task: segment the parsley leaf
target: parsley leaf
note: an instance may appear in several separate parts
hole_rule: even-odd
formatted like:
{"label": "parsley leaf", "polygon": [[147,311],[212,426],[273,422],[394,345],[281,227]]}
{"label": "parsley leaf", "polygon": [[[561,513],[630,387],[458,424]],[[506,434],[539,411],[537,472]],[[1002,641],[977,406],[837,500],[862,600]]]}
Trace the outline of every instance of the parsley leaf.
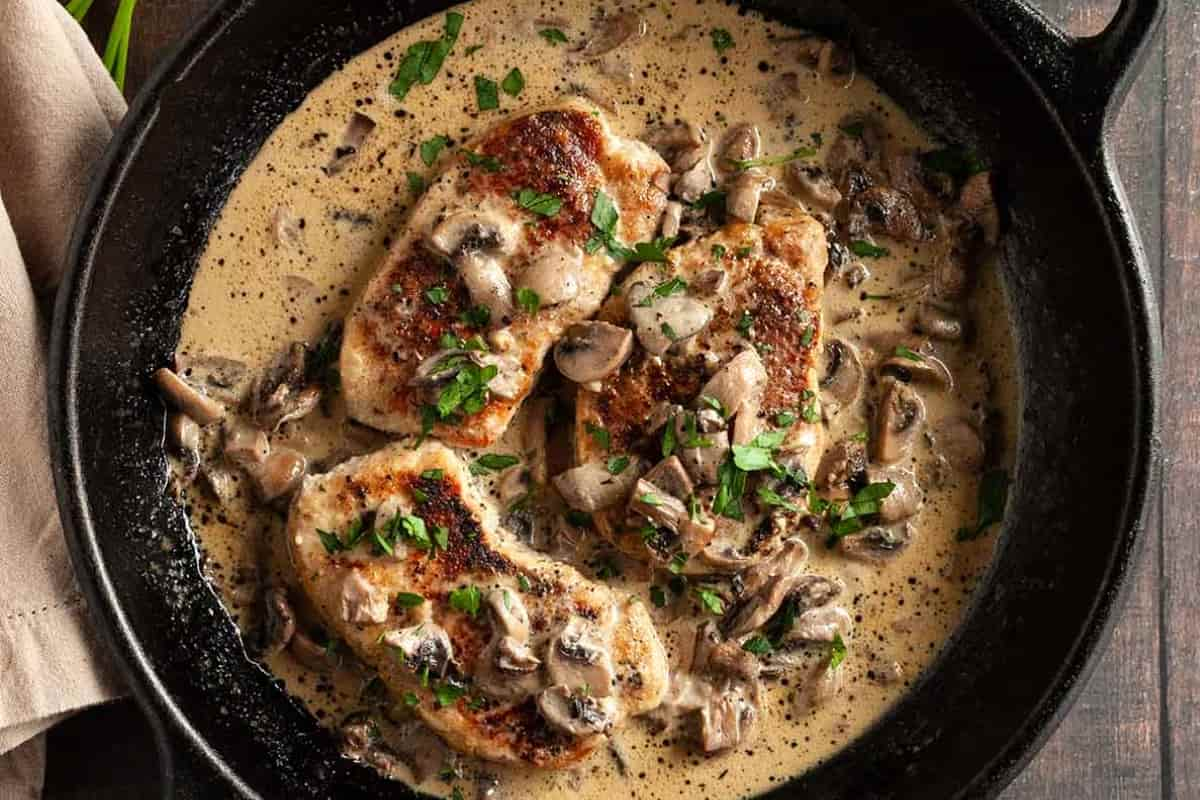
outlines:
{"label": "parsley leaf", "polygon": [[652,291],[644,298],[635,304],[638,307],[650,307],[658,298],[665,298],[682,292],[686,290],[688,285],[680,276],[675,276],[656,285]]}
{"label": "parsley leaf", "polygon": [[744,650],[753,654],[761,656],[767,655],[773,652],[774,648],[770,641],[763,635],[758,634],[751,637],[744,642],[742,646]]}
{"label": "parsley leaf", "polygon": [[920,354],[903,345],[897,345],[895,349],[895,355],[915,362],[920,362],[924,360]]}
{"label": "parsley leaf", "polygon": [[975,527],[964,527],[959,529],[956,537],[958,541],[967,541],[976,539],[985,533],[988,527],[1002,520],[1007,499],[1009,480],[1007,473],[1001,469],[987,471],[981,479],[978,492],[977,521]]}
{"label": "parsley leaf", "polygon": [[619,475],[627,468],[630,463],[630,458],[627,456],[617,456],[607,459],[606,468],[609,473],[613,475]]}
{"label": "parsley leaf", "polygon": [[734,328],[743,336],[749,338],[751,329],[754,321],[753,315],[748,310],[743,310]]}
{"label": "parsley leaf", "polygon": [[668,601],[665,590],[660,586],[656,585],[652,585],[649,590],[649,593],[651,601],[656,607],[661,608],[665,607],[667,605]]}
{"label": "parsley leaf", "polygon": [[745,159],[738,159],[731,162],[737,170],[745,170],[753,167],[774,166],[788,163],[795,160],[811,158],[816,155],[816,149],[809,147],[800,147],[785,155]]}
{"label": "parsley leaf", "polygon": [[420,157],[423,163],[427,166],[432,166],[436,161],[442,150],[446,147],[449,142],[448,136],[443,135],[437,135],[420,143],[419,148]]}
{"label": "parsley leaf", "polygon": [[517,289],[515,294],[518,304],[523,311],[530,315],[534,315],[539,311],[541,304],[540,296],[534,290],[524,287]]}
{"label": "parsley leaf", "polygon": [[469,467],[470,472],[475,475],[481,475],[490,472],[498,472],[509,468],[519,463],[520,458],[509,454],[487,453],[477,459]]}
{"label": "parsley leaf", "polygon": [[486,306],[476,305],[465,311],[460,314],[460,320],[465,324],[474,327],[480,328],[485,327],[489,324],[491,317],[491,312]]}
{"label": "parsley leaf", "polygon": [[403,608],[410,608],[420,606],[425,602],[425,598],[419,594],[407,592],[401,592],[396,595],[395,601],[397,605]]}
{"label": "parsley leaf", "polygon": [[446,707],[452,705],[460,698],[466,694],[466,687],[459,684],[447,681],[434,688],[434,696],[439,707]]}
{"label": "parsley leaf", "polygon": [[475,75],[474,82],[478,111],[494,110],[499,108],[499,104],[498,87],[495,81],[480,75]]}
{"label": "parsley leaf", "polygon": [[888,255],[889,251],[886,248],[875,245],[870,242],[863,240],[852,240],[849,245],[850,251],[855,255],[861,257],[878,258]]}
{"label": "parsley leaf", "polygon": [[635,244],[628,258],[633,263],[653,262],[658,263],[665,263],[667,259],[666,251],[675,243],[677,237],[659,237],[647,242],[639,242]]}
{"label": "parsley leaf", "polygon": [[554,47],[559,43],[568,43],[567,37],[560,29],[554,28],[547,28],[539,31],[539,35],[546,40]]}
{"label": "parsley leaf", "polygon": [[327,553],[332,554],[348,549],[342,542],[336,533],[320,529],[317,529],[317,533]]}
{"label": "parsley leaf", "polygon": [[958,182],[962,182],[972,175],[987,171],[989,167],[984,160],[972,151],[961,147],[949,147],[921,154],[919,159],[922,165],[928,170],[952,176]]}
{"label": "parsley leaf", "polygon": [[541,193],[529,188],[521,188],[513,193],[513,198],[521,208],[546,217],[553,217],[561,210],[562,200],[550,194]]}
{"label": "parsley leaf", "polygon": [[722,615],[725,610],[724,601],[718,593],[710,589],[703,587],[696,587],[694,590],[696,596],[704,608],[709,612],[715,615]]}
{"label": "parsley leaf", "polygon": [[[694,210],[705,210],[711,208],[719,208],[724,209],[726,200],[727,192],[720,190],[713,190],[705,193],[690,205]],[[716,245],[713,247],[720,247],[720,245]]]}
{"label": "parsley leaf", "polygon": [[471,585],[452,590],[449,595],[449,603],[452,608],[473,617],[477,615],[481,606],[482,594],[478,587]]}
{"label": "parsley leaf", "polygon": [[519,68],[513,67],[501,82],[500,87],[507,94],[513,97],[517,97],[525,87],[525,80]]}
{"label": "parsley leaf", "polygon": [[418,82],[425,86],[433,81],[457,39],[465,17],[459,12],[447,12],[443,36],[439,40],[418,42],[410,46],[399,66],[396,74],[389,86],[389,93],[399,101],[403,101],[413,86]]}
{"label": "parsley leaf", "polygon": [[410,171],[406,173],[407,185],[409,191],[414,197],[419,195],[425,190],[425,180],[423,176],[415,172]]}
{"label": "parsley leaf", "polygon": [[607,430],[588,421],[585,425],[585,429],[592,437],[598,446],[606,450],[610,448],[611,444],[611,435]]}
{"label": "parsley leaf", "polygon": [[862,120],[858,120],[838,125],[839,129],[847,135],[853,138],[861,138],[865,129],[865,124]]}
{"label": "parsley leaf", "polygon": [[499,160],[494,156],[481,154],[468,150],[463,150],[462,153],[470,165],[482,167],[486,172],[495,173],[503,170],[503,166]]}
{"label": "parsley leaf", "polygon": [[673,416],[665,423],[661,439],[661,451],[663,459],[671,456],[675,449],[677,444],[677,437],[675,427],[675,417]]}
{"label": "parsley leaf", "polygon": [[844,661],[847,654],[847,648],[839,632],[835,634],[831,647],[830,658],[827,669],[830,671],[836,670]]}
{"label": "parsley leaf", "polygon": [[439,284],[431,287],[425,290],[424,295],[429,302],[434,305],[440,305],[446,302],[449,298],[449,290],[445,285]]}
{"label": "parsley leaf", "polygon": [[713,28],[710,33],[712,44],[718,54],[722,54],[726,50],[734,47],[734,40],[731,34],[726,29],[720,28]]}
{"label": "parsley leaf", "polygon": [[711,254],[714,260],[720,261],[725,255],[727,251],[723,245],[717,244],[713,244],[711,250]]}
{"label": "parsley leaf", "polygon": [[757,495],[760,501],[764,506],[775,507],[779,507],[791,512],[800,512],[799,507],[782,497],[778,493],[766,486],[760,486],[757,490]]}

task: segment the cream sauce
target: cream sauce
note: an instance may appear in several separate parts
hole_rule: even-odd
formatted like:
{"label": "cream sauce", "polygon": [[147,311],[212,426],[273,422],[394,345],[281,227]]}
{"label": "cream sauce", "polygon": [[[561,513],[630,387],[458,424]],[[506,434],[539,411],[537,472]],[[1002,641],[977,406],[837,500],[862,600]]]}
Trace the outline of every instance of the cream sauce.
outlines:
{"label": "cream sauce", "polygon": [[[637,136],[653,125],[689,118],[715,136],[739,121],[758,125],[768,156],[811,145],[826,151],[843,116],[869,112],[882,119],[893,138],[909,146],[931,148],[937,145],[865,76],[831,80],[794,61],[784,42],[796,31],[719,3],[659,4],[642,9],[648,33],[593,64],[569,65],[567,47],[537,35],[543,28],[559,28],[576,44],[597,12],[587,0],[552,2],[478,0],[460,8],[466,17],[456,46],[432,85],[416,85],[402,104],[388,94],[388,83],[409,44],[441,35],[443,14],[421,21],[357,57],[329,77],[270,136],[233,191],[201,257],[183,327],[180,354],[219,354],[263,369],[291,340],[315,341],[330,322],[343,317],[383,256],[412,202],[407,173],[430,177],[418,144],[440,133],[459,144],[509,113],[546,104],[581,85],[616,104],[609,117],[619,134]],[[961,617],[990,560],[994,536],[959,544],[954,532],[975,519],[977,477],[959,475],[927,491],[911,546],[883,566],[858,563],[814,544],[809,570],[841,577],[848,586],[840,599],[856,619],[837,697],[818,709],[805,708],[791,687],[774,685],[754,742],[718,757],[700,757],[633,720],[615,736],[629,761],[626,776],[621,776],[603,747],[575,771],[549,773],[480,765],[500,778],[501,797],[536,797],[567,788],[580,798],[623,797],[650,798],[730,798],[764,791],[828,758],[879,718],[933,660]],[[975,408],[996,410],[1002,428],[993,462],[1009,463],[1016,436],[1017,385],[1005,297],[994,265],[984,264],[969,304],[975,333],[971,349],[948,347],[941,351],[959,381],[955,393],[923,392],[931,422]],[[277,513],[252,507],[248,488],[222,508],[189,487],[184,496],[205,555],[205,568],[242,627],[254,623],[250,596],[255,580],[288,582],[289,567],[277,553],[284,522]],[[878,332],[910,330],[913,303],[863,298],[891,294],[928,267],[931,253],[889,241],[890,256],[869,261],[870,277],[854,290],[832,281],[824,294],[826,334],[862,342]],[[326,676],[304,669],[286,654],[269,658],[269,666],[322,722],[333,724],[360,707],[364,679],[344,669]],[[274,437],[330,464],[383,440],[348,427],[336,398],[328,415],[315,413]],[[368,114],[378,126],[343,171],[329,177],[323,171],[352,112]],[[519,98],[500,93],[501,111],[476,111],[474,77],[482,74],[498,82],[515,66],[526,80]],[[870,427],[865,410],[854,407],[833,418],[827,443]],[[691,634],[656,610],[673,660],[691,645]],[[273,232],[280,206],[302,223],[294,242],[279,242]],[[647,577],[631,570],[609,582],[646,599]],[[444,795],[467,782],[432,778],[421,788]],[[710,37],[716,27],[730,31],[734,45],[718,54]],[[515,452],[519,417],[496,451]],[[793,92],[776,91],[784,72],[798,74]],[[918,475],[930,469],[929,446],[918,447]],[[845,314],[861,310],[861,317],[837,323]]]}

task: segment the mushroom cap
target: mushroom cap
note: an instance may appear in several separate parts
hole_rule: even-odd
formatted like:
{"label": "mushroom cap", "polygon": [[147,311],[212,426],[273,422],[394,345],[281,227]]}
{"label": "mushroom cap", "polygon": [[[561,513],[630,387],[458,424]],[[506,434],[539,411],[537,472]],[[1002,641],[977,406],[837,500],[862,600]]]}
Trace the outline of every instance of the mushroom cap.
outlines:
{"label": "mushroom cap", "polygon": [[824,350],[825,362],[825,374],[820,383],[823,394],[835,402],[825,404],[840,407],[850,406],[857,398],[865,381],[865,371],[856,349],[847,341],[833,337],[826,344]]}
{"label": "mushroom cap", "polygon": [[675,344],[696,335],[708,325],[713,316],[712,310],[704,303],[685,294],[672,295],[667,297],[654,297],[654,286],[640,281],[633,284],[626,293],[627,308],[630,320],[634,323],[638,340],[647,351],[654,355],[661,356]]}
{"label": "mushroom cap", "polygon": [[588,694],[581,694],[564,685],[556,685],[548,688],[538,696],[536,703],[541,714],[552,726],[572,736],[578,737],[607,733],[616,722],[617,711],[615,698],[598,698]]}
{"label": "mushroom cap", "polygon": [[617,505],[625,500],[644,468],[642,460],[635,457],[626,468],[616,475],[610,474],[605,460],[592,461],[559,474],[553,478],[554,486],[568,506],[574,509],[587,512],[594,512]]}
{"label": "mushroom cap", "polygon": [[874,432],[871,438],[875,460],[885,464],[895,463],[909,453],[924,427],[926,416],[925,405],[919,394],[907,383],[887,378],[874,421]]}
{"label": "mushroom cap", "polygon": [[633,351],[633,333],[628,329],[605,322],[590,321],[571,325],[556,345],[554,351],[555,364],[562,374],[576,383],[587,383],[601,380],[619,369]]}

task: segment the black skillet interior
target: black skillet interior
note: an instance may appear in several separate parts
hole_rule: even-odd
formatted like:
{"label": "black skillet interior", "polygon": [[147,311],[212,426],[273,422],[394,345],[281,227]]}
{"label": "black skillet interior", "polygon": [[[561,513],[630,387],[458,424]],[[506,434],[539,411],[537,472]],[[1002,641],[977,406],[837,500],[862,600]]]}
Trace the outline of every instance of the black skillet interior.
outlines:
{"label": "black skillet interior", "polygon": [[[934,798],[995,793],[1033,751],[1085,670],[1085,661],[1107,629],[1117,591],[1130,564],[1153,462],[1157,342],[1140,249],[1100,153],[1105,101],[1120,88],[1159,16],[1158,1],[1127,3],[1110,32],[1092,43],[1069,43],[1028,10],[1006,0],[920,0],[899,11],[888,1],[766,0],[754,5],[780,18],[850,37],[866,70],[931,129],[978,148],[998,167],[1010,213],[1004,267],[1019,336],[1024,391],[1019,459],[999,556],[971,615],[929,676],[866,736],[773,796]],[[147,383],[149,372],[170,360],[197,255],[227,193],[268,132],[337,65],[403,25],[444,7],[444,2],[229,0],[210,16],[144,92],[118,137],[76,231],[73,267],[58,302],[51,374],[52,440],[63,517],[82,582],[140,698],[179,742],[186,742],[219,785],[273,797],[398,797],[401,788],[337,757],[331,738],[245,656],[237,633],[199,572],[196,548],[181,509],[164,496],[163,410]]]}

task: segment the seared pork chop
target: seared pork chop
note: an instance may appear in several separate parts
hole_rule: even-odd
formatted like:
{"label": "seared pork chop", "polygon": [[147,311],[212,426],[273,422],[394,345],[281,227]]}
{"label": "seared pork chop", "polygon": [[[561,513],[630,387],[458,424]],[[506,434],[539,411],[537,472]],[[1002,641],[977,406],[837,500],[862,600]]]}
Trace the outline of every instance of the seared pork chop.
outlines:
{"label": "seared pork chop", "polygon": [[[592,509],[598,531],[628,553],[688,572],[740,569],[766,550],[779,533],[767,513],[785,507],[765,501],[756,489],[764,487],[781,499],[800,493],[805,477],[813,476],[823,449],[816,364],[822,347],[821,305],[827,250],[824,229],[816,220],[798,210],[768,215],[760,225],[732,224],[669,252],[667,263],[646,263],[630,274],[599,316],[604,321],[633,329],[640,344],[623,366],[590,391],[586,385],[578,391],[575,436],[576,463],[620,466],[623,454],[632,457],[626,470],[650,469],[639,476],[616,475],[628,487],[614,505],[611,492]],[[556,482],[569,503],[580,506],[580,498],[569,471]],[[732,470],[738,447],[751,447],[739,459],[748,470]],[[770,452],[775,467],[752,466]],[[795,496],[786,502],[804,504]]]}
{"label": "seared pork chop", "polygon": [[288,544],[298,579],[326,626],[380,676],[395,701],[413,705],[424,721],[454,749],[486,759],[557,768],[579,761],[627,718],[657,707],[669,682],[665,651],[644,606],[513,540],[498,524],[496,512],[482,500],[466,467],[452,451],[434,442],[414,450],[396,444],[344,463],[327,474],[308,477],[292,504],[288,525]]}
{"label": "seared pork chop", "polygon": [[463,146],[416,205],[402,237],[395,244],[346,321],[340,362],[341,380],[349,414],[363,423],[394,433],[414,433],[424,429],[454,446],[486,446],[498,438],[534,385],[545,354],[568,326],[597,312],[619,264],[604,247],[587,246],[598,230],[593,223],[595,204],[614,207],[618,218],[613,234],[630,244],[652,237],[666,201],[667,164],[645,144],[613,135],[602,113],[584,101],[571,101],[545,110],[512,116]]}

